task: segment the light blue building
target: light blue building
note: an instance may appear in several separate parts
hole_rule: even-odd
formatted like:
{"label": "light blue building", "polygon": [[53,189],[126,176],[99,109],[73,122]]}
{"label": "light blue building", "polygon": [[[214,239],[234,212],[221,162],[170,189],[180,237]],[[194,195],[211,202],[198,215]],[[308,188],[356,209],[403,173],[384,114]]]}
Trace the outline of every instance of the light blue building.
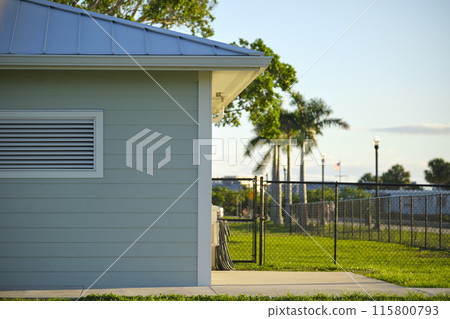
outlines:
{"label": "light blue building", "polygon": [[211,163],[197,153],[206,150],[213,121],[220,120],[224,108],[267,67],[271,59],[259,52],[94,13],[42,0],[0,0],[0,285],[2,289],[43,289],[86,288],[99,278],[94,287],[190,286],[209,285],[211,278]]}

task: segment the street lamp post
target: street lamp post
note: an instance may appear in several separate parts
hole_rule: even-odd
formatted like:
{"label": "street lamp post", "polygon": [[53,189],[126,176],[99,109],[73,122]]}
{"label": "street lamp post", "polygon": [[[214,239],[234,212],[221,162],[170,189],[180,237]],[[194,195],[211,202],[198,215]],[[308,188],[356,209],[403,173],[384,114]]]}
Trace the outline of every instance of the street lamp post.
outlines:
{"label": "street lamp post", "polygon": [[324,153],[321,154],[322,166],[322,202],[324,202],[324,172],[325,162],[326,154]]}
{"label": "street lamp post", "polygon": [[325,218],[325,214],[324,191],[324,171],[326,154],[324,153],[321,154],[322,166],[322,226],[323,224],[322,233],[324,237]]}
{"label": "street lamp post", "polygon": [[[284,206],[286,206],[287,190],[287,185],[288,184],[284,183],[283,182],[284,187],[283,188],[283,202]],[[287,178],[286,177],[286,165],[283,165],[284,177],[284,181],[286,182]]]}
{"label": "street lamp post", "polygon": [[378,237],[378,241],[380,241],[380,232],[381,226],[380,228],[381,218],[380,204],[379,193],[379,186],[378,165],[378,152],[380,141],[380,139],[377,135],[374,139],[375,157],[375,170],[376,190],[376,196],[377,200],[376,204],[377,208],[377,216],[375,228],[377,229]]}
{"label": "street lamp post", "polygon": [[380,196],[379,195],[379,189],[378,182],[379,184],[378,166],[378,151],[380,142],[380,138],[377,136],[376,135],[374,139],[375,157],[375,173],[376,191],[376,197]]}

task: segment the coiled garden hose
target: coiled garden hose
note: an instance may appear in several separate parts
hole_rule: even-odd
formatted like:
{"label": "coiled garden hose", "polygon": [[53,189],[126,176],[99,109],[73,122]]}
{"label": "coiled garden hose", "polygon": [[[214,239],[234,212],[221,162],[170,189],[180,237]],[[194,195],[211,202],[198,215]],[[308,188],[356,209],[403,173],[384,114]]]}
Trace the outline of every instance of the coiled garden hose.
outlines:
{"label": "coiled garden hose", "polygon": [[234,266],[229,253],[228,245],[230,233],[230,229],[228,223],[222,220],[218,220],[219,224],[219,244],[216,248],[216,265],[219,270],[234,270]]}

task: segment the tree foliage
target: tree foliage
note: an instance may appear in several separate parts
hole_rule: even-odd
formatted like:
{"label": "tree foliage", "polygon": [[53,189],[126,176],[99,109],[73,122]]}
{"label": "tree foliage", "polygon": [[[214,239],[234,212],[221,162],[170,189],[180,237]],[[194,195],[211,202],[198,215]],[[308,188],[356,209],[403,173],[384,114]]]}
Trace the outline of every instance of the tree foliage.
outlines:
{"label": "tree foliage", "polygon": [[[296,139],[296,145],[301,149],[300,158],[300,181],[305,181],[305,169],[304,158],[306,154],[310,152],[312,147],[317,145],[317,136],[323,135],[323,130],[328,127],[338,127],[344,129],[350,129],[349,124],[342,119],[330,117],[333,111],[324,100],[317,98],[305,100],[299,92],[292,91],[291,94],[291,105],[295,106],[296,110],[292,112],[283,113],[282,122],[283,120],[282,129],[294,134],[292,137]],[[303,203],[307,203],[307,194],[305,185],[301,185],[300,196]]]}
{"label": "tree foliage", "polygon": [[281,62],[279,56],[259,38],[252,43],[240,38],[239,43],[232,43],[236,45],[265,53],[266,56],[272,56],[273,58],[271,63],[266,70],[245,89],[225,110],[225,114],[223,120],[216,124],[219,126],[239,126],[241,123],[240,119],[243,112],[249,112],[251,122],[256,126],[257,124],[261,125],[261,137],[266,138],[272,138],[277,137],[280,133],[279,129],[280,125],[279,119],[280,115],[281,96],[280,91],[287,91],[296,81],[296,73],[293,67],[286,63]]}
{"label": "tree foliage", "polygon": [[72,0],[51,0],[58,3],[80,7],[86,10],[92,11],[133,21],[155,25],[168,29],[183,26],[187,28],[194,34],[200,34],[204,37],[210,37],[215,35],[210,23],[215,19],[211,12],[217,4],[217,0],[82,0],[78,1]]}
{"label": "tree foliage", "polygon": [[317,136],[323,135],[323,129],[330,127],[338,127],[346,130],[350,128],[349,124],[345,121],[343,119],[330,117],[333,111],[329,105],[322,99],[316,98],[305,100],[301,94],[295,91],[291,93],[291,104],[297,108],[295,111],[285,115],[289,128],[295,132],[295,137],[297,140],[297,146],[301,147],[303,145],[308,141],[313,145],[317,145]]}
{"label": "tree foliage", "polygon": [[406,171],[404,167],[399,164],[397,164],[392,166],[389,170],[382,174],[381,179],[382,183],[391,184],[409,184],[411,183],[410,176],[410,172]]}
{"label": "tree foliage", "polygon": [[221,206],[224,208],[224,212],[225,216],[236,216],[240,213],[239,209],[247,209],[250,204],[249,195],[250,189],[244,188],[240,190],[231,190],[224,186],[218,186],[212,188],[212,201],[213,205]]}
{"label": "tree foliage", "polygon": [[429,170],[424,171],[425,175],[425,179],[430,183],[439,184],[450,184],[450,162],[446,162],[443,158],[436,158],[431,160],[428,164]]}
{"label": "tree foliage", "polygon": [[[395,164],[380,176],[379,177],[379,183],[390,184],[411,184],[411,178],[410,172],[405,170],[403,166],[399,164]],[[370,173],[365,173],[358,181],[358,183],[376,183],[375,177]],[[371,189],[371,186],[361,186],[362,189]],[[392,189],[398,189],[401,187],[389,187]]]}
{"label": "tree foliage", "polygon": [[374,183],[376,182],[375,177],[376,176],[374,176],[370,173],[365,173],[358,181],[358,183]]}
{"label": "tree foliage", "polygon": [[372,197],[372,195],[361,188],[357,188],[348,186],[344,188],[339,190],[339,200],[347,200],[360,199]]}
{"label": "tree foliage", "polygon": [[[338,194],[338,200],[349,200],[367,198],[373,196],[368,192],[361,188],[357,188],[348,186],[339,189]],[[322,202],[322,191],[321,187],[316,189],[307,191],[308,195],[308,202]],[[335,192],[333,188],[329,187],[324,187],[324,201],[335,201]],[[300,201],[300,197],[298,200]]]}

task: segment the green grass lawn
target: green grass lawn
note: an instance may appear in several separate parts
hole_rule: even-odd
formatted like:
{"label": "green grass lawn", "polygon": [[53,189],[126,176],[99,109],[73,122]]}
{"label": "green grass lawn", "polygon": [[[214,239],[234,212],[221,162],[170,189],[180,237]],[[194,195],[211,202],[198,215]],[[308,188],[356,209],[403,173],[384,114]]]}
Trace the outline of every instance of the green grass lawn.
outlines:
{"label": "green grass lawn", "polygon": [[[337,261],[339,265],[335,265],[332,258],[334,254],[334,238],[314,236],[311,238],[305,235],[297,233],[290,234],[284,227],[281,231],[268,223],[266,228],[264,253],[264,266],[250,263],[235,263],[236,269],[245,270],[284,270],[307,271],[342,271],[342,268],[348,271],[400,285],[406,287],[427,287],[446,288],[450,287],[450,255],[449,251],[428,250],[395,243],[387,243],[363,240],[339,239],[337,247]],[[229,246],[232,259],[251,259],[252,253],[252,233],[248,225],[230,223],[231,233]]]}
{"label": "green grass lawn", "polygon": [[[430,229],[425,234],[423,226],[417,231],[417,227],[411,232],[410,226],[403,225],[401,229],[398,225],[391,225],[390,230],[386,224],[382,224],[382,227],[379,232],[375,229],[373,224],[371,229],[365,225],[360,225],[356,222],[352,225],[348,220],[346,224],[340,223],[338,229],[339,238],[346,239],[370,240],[383,242],[400,243],[410,245],[412,242],[414,246],[425,248],[436,249],[442,248],[445,249],[450,249],[450,235],[447,229],[443,229],[441,236],[438,231],[438,228]],[[307,228],[308,234],[329,237],[333,237],[333,225],[314,225],[312,224]],[[286,233],[290,229],[287,227],[275,227],[271,225],[269,227],[277,230],[274,232],[281,232]],[[303,232],[298,226],[293,229],[298,232]]]}
{"label": "green grass lawn", "polygon": [[[89,295],[80,299],[80,301],[369,301],[373,299],[376,301],[450,301],[450,294],[438,294],[435,296],[427,296],[420,294],[413,293],[405,295],[379,294],[374,294],[370,296],[362,293],[349,293],[337,295],[331,295],[319,293],[310,295],[295,295],[289,294],[285,296],[261,296],[241,295],[237,296],[221,295],[214,296],[202,295],[196,296],[174,295],[159,295],[137,296],[124,296],[111,294],[97,295]],[[54,301],[70,301],[75,299],[61,298],[40,299],[4,298],[0,298],[1,301],[20,301],[24,300],[33,301],[43,300]]]}

